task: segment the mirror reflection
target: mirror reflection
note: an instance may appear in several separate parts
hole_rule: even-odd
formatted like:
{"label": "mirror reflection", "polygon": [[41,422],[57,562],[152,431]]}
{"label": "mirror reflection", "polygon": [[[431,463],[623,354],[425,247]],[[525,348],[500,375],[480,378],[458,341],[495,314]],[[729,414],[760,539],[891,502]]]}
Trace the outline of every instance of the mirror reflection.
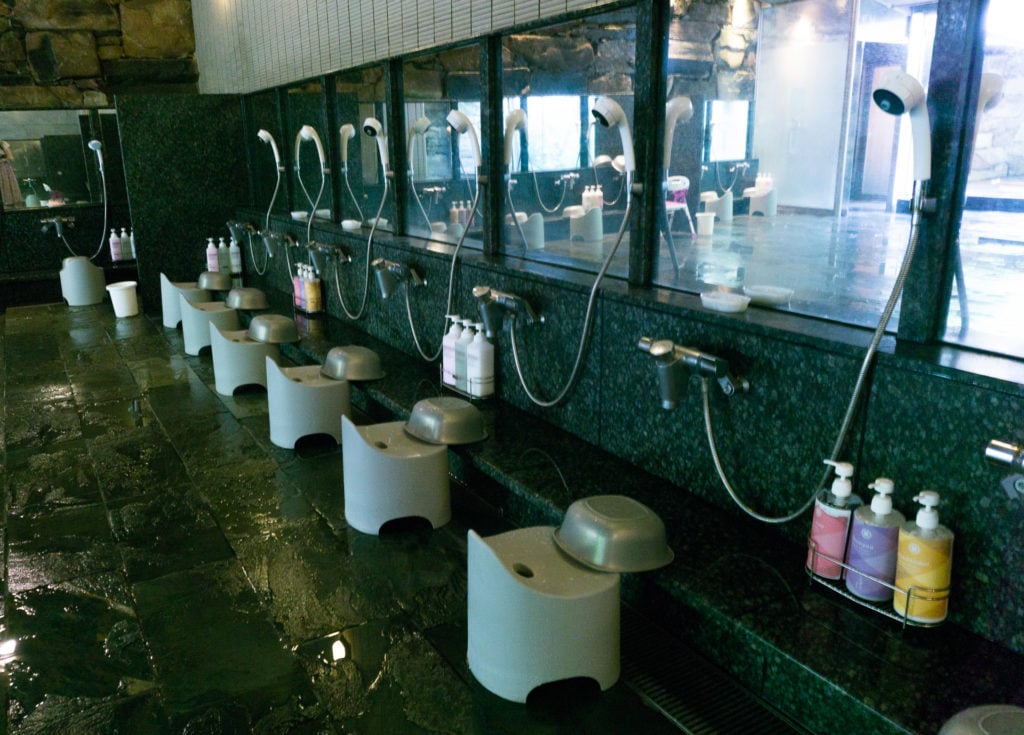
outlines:
{"label": "mirror reflection", "polygon": [[105,201],[99,156],[106,156],[106,173],[110,178],[108,195],[120,202],[124,197],[123,177],[120,173],[120,152],[115,115],[112,110],[35,110],[31,111],[0,111],[0,192],[4,208],[9,210],[27,208],[98,204]]}
{"label": "mirror reflection", "polygon": [[471,45],[409,58],[403,65],[403,94],[405,102],[406,148],[408,167],[404,180],[407,193],[407,228],[409,233],[435,240],[456,243],[464,236],[467,244],[480,248],[483,222],[479,198],[480,128],[479,46]]}
{"label": "mirror reflection", "polygon": [[731,0],[712,6],[674,6],[670,22],[667,88],[669,103],[685,95],[693,102],[694,117],[676,124],[676,141],[665,149],[665,209],[655,282],[693,292],[727,290],[751,296],[755,303],[867,326],[876,325],[908,244],[913,173],[909,116],[888,114],[872,101],[872,90],[890,69],[902,69],[926,84],[935,24],[935,4],[895,4],[868,0],[858,3],[812,0],[774,4]]}
{"label": "mirror reflection", "polygon": [[285,140],[278,143],[283,146],[290,146],[292,164],[290,193],[293,219],[306,222],[313,212],[318,219],[330,220],[332,216],[331,202],[333,195],[328,163],[331,139],[326,133],[327,129],[326,107],[322,84],[318,81],[310,81],[287,89],[286,96],[286,113],[287,119]]}
{"label": "mirror reflection", "polygon": [[630,200],[630,178],[635,169],[632,141],[633,75],[635,60],[635,10],[629,7],[504,38],[504,80],[505,162],[509,173],[505,201],[503,246],[507,251],[521,253],[531,259],[557,262],[594,271],[610,258],[606,272],[623,277],[627,276],[629,236],[623,229]]}
{"label": "mirror reflection", "polygon": [[390,189],[392,182],[390,159],[393,152],[392,142],[384,135],[387,128],[387,110],[385,104],[385,77],[383,65],[341,72],[334,77],[334,106],[337,129],[330,132],[339,150],[340,169],[338,201],[340,210],[338,218],[346,229],[357,230],[362,226],[371,226],[376,222],[378,229],[393,230],[394,214],[394,197]]}

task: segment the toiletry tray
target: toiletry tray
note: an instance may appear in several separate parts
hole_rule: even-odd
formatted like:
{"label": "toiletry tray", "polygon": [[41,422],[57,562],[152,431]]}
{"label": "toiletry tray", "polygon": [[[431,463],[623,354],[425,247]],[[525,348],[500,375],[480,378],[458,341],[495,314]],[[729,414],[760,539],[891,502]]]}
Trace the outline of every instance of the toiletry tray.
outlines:
{"label": "toiletry tray", "polygon": [[486,396],[477,396],[462,390],[452,384],[445,382],[443,376],[443,366],[439,366],[438,378],[442,394],[446,392],[466,400],[474,404],[485,404],[491,402],[496,395],[496,391],[490,395]]}
{"label": "toiletry tray", "polygon": [[815,544],[808,539],[808,548],[810,555],[810,566],[804,568],[812,584],[818,583],[860,606],[901,623],[902,627],[937,627],[946,621],[924,622],[911,619],[907,614],[912,599],[924,602],[936,602],[950,599],[950,588],[923,588],[911,586],[907,589],[903,613],[897,612],[893,607],[892,600],[877,602],[866,600],[855,595],[846,588],[842,577],[836,581],[816,575],[812,570],[819,558],[841,567],[843,578],[847,572],[851,571],[893,591],[894,595],[898,591],[902,593],[894,584],[853,569],[843,561],[817,551]]}

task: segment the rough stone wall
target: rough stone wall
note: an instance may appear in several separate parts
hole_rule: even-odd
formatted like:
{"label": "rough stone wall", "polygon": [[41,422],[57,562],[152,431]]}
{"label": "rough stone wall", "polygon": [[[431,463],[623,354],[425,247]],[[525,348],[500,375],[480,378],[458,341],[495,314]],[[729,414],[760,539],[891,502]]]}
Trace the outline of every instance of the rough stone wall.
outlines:
{"label": "rough stone wall", "polygon": [[0,5],[0,109],[104,108],[112,105],[114,94],[129,91],[197,91],[198,74],[195,62],[192,13],[190,0],[5,0]]}

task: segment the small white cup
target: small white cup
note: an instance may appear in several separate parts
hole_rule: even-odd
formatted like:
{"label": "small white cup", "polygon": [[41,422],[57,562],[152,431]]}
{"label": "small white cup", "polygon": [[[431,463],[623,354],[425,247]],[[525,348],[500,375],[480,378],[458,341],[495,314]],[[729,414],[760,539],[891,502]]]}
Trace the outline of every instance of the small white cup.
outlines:
{"label": "small white cup", "polygon": [[715,214],[711,212],[700,212],[696,214],[697,224],[697,233],[698,237],[711,237],[714,229]]}

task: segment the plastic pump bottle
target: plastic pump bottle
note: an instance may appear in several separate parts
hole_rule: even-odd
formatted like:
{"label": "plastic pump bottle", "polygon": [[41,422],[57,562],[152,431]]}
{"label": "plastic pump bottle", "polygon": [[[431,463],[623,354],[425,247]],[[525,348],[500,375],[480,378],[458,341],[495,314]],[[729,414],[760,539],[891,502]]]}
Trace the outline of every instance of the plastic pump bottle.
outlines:
{"label": "plastic pump bottle", "polygon": [[824,461],[834,467],[836,476],[830,490],[822,489],[815,500],[807,561],[807,566],[814,574],[827,579],[840,579],[843,575],[842,563],[845,558],[845,551],[852,514],[861,503],[860,498],[852,493],[853,465],[847,462]]}
{"label": "plastic pump bottle", "polygon": [[456,367],[456,343],[462,335],[462,324],[458,315],[446,315],[451,325],[442,340],[442,383],[453,387],[456,383],[455,371]]}
{"label": "plastic pump bottle", "polygon": [[467,349],[469,345],[473,340],[475,336],[472,320],[466,319],[463,322],[463,327],[461,335],[455,344],[455,387],[460,391],[468,393],[468,377],[467,373],[468,367],[467,363],[468,359]]}
{"label": "plastic pump bottle", "polygon": [[242,272],[242,268],[241,251],[239,245],[236,240],[232,237],[229,249],[230,274],[235,275],[240,275]]}
{"label": "plastic pump bottle", "polygon": [[869,505],[860,506],[854,513],[851,529],[847,557],[846,586],[849,591],[861,598],[877,602],[889,600],[893,594],[892,586],[895,575],[899,529],[905,522],[904,516],[892,507],[893,480],[880,476],[869,487],[876,492]]}
{"label": "plastic pump bottle", "polygon": [[135,240],[133,227],[129,232],[129,236],[130,250],[132,259],[137,259],[136,243]]}
{"label": "plastic pump bottle", "polygon": [[483,323],[476,323],[476,335],[473,340],[467,347],[468,392],[473,396],[480,397],[491,396],[494,392],[494,347],[486,338]]}
{"label": "plastic pump bottle", "polygon": [[122,246],[121,239],[118,235],[115,229],[111,229],[109,238],[110,256],[112,261],[118,261],[122,259]]}
{"label": "plastic pump bottle", "polygon": [[948,598],[951,575],[954,533],[940,524],[937,509],[940,500],[939,493],[932,491],[923,491],[913,498],[923,506],[918,510],[915,521],[908,521],[900,528],[895,579],[896,591],[893,600],[893,610],[910,620],[922,623],[938,623],[944,620],[948,613]]}
{"label": "plastic pump bottle", "polygon": [[208,243],[206,251],[206,269],[210,272],[219,272],[219,260],[218,251],[212,237],[208,237]]}
{"label": "plastic pump bottle", "polygon": [[218,254],[219,270],[222,272],[230,272],[230,256],[228,247],[223,237],[219,237]]}

